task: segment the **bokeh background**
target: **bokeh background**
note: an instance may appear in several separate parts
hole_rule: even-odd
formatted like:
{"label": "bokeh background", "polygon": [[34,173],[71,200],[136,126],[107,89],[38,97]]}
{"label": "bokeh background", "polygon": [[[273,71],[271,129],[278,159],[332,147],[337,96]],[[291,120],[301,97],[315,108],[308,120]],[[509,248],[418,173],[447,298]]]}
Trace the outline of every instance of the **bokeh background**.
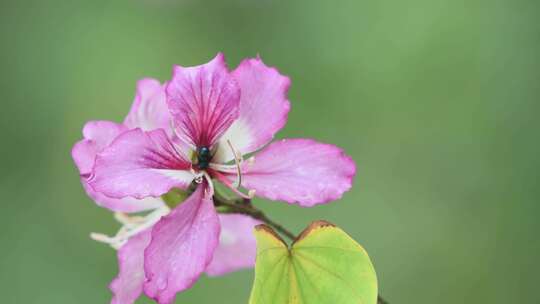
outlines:
{"label": "bokeh background", "polygon": [[[94,205],[83,192],[70,156],[71,145],[80,138],[84,122],[94,119],[122,120],[132,102],[136,80],[149,75],[167,81],[173,64],[201,65],[222,50],[233,68],[243,58],[260,54],[266,62],[292,78],[290,120],[278,137],[309,137],[341,146],[357,161],[358,173],[354,187],[341,201],[309,209],[261,201],[255,202],[276,219],[298,232],[313,219],[326,219],[340,225],[369,251],[378,272],[381,293],[392,303],[539,303],[538,280],[539,267],[540,127],[540,1],[529,0],[295,1],[251,0],[220,1],[170,0],[0,1],[0,113],[1,139],[0,303],[107,303],[111,297],[106,285],[117,274],[115,251],[88,238],[89,231],[115,233],[117,226],[109,212]],[[244,271],[216,279],[202,278],[191,290],[178,295],[177,303],[247,303],[253,272]],[[143,298],[137,303],[151,303]]]}

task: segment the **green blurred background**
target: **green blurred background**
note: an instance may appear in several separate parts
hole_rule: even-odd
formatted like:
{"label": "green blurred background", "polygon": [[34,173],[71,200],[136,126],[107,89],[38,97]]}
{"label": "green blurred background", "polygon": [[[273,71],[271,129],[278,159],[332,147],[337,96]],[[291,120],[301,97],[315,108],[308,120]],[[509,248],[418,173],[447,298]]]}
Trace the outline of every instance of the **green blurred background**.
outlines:
{"label": "green blurred background", "polygon": [[[118,228],[108,211],[95,206],[84,194],[70,156],[71,145],[81,137],[82,124],[91,119],[122,120],[132,102],[136,80],[146,76],[167,80],[173,64],[194,65],[206,62],[222,50],[233,68],[243,58],[260,54],[265,61],[293,79],[290,95],[292,106],[288,123],[278,137],[310,137],[342,146],[357,161],[358,173],[354,187],[341,201],[309,209],[259,201],[257,205],[297,232],[313,219],[328,219],[344,228],[369,251],[378,272],[381,293],[392,303],[540,303],[538,284],[540,243],[537,234],[539,230],[540,110],[540,2],[531,0],[455,1],[450,0],[376,1],[283,1],[262,0],[210,1],[180,0],[0,1],[0,95],[2,219],[0,223],[0,303],[107,303],[111,297],[106,285],[117,273],[115,251],[88,238],[89,231],[113,233]],[[253,275],[250,270],[215,279],[203,278],[190,290],[178,295],[177,303],[246,303]]]}

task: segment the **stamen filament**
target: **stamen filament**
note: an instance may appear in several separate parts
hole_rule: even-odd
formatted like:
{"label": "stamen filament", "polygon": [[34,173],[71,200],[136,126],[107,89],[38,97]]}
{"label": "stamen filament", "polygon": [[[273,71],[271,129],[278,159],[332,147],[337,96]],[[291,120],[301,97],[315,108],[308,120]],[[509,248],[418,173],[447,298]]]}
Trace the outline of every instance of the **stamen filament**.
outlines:
{"label": "stamen filament", "polygon": [[204,175],[205,172],[203,171],[197,172],[192,168],[191,167],[190,171],[194,176],[194,181],[198,184],[202,183]]}
{"label": "stamen filament", "polygon": [[144,223],[144,217],[140,216],[131,216],[131,217],[124,213],[120,212],[115,212],[114,215],[115,219],[122,224],[122,225],[127,227],[128,229],[132,227],[135,227],[136,225]]}
{"label": "stamen filament", "polygon": [[255,190],[251,189],[252,190],[249,190],[247,195],[241,192],[235,187],[232,184],[229,179],[218,171],[214,170],[211,171],[212,176],[216,177],[216,178],[228,188],[236,194],[241,197],[247,199],[252,199],[255,195]]}
{"label": "stamen filament", "polygon": [[233,153],[237,171],[237,177],[233,185],[236,189],[240,188],[242,179],[241,166],[241,164],[243,161],[242,155],[234,148],[230,140],[227,140],[227,144],[228,144],[232,152]]}
{"label": "stamen filament", "polygon": [[208,190],[207,196],[211,198],[214,194],[214,188],[212,180],[209,174],[205,171],[203,171],[204,177],[206,178],[208,185]]}
{"label": "stamen filament", "polygon": [[215,170],[216,170],[227,173],[237,173],[237,167],[235,163],[235,165],[231,165],[215,163],[210,163],[209,166],[211,168]]}
{"label": "stamen filament", "polygon": [[112,237],[99,233],[91,233],[90,237],[96,241],[108,244],[113,248],[118,249],[124,245],[128,240],[131,237],[151,227],[164,216],[168,214],[171,210],[166,206],[162,206],[152,211],[151,213],[144,217],[138,216],[129,216],[123,213],[115,212],[115,219],[123,225],[116,234]]}
{"label": "stamen filament", "polygon": [[[226,164],[215,163],[211,163],[210,162],[209,167],[216,170],[227,173],[237,173],[237,168],[236,162],[234,165]],[[251,156],[251,157],[245,160],[243,160],[242,165],[244,162],[249,166],[250,166],[254,164],[255,160],[255,156]]]}

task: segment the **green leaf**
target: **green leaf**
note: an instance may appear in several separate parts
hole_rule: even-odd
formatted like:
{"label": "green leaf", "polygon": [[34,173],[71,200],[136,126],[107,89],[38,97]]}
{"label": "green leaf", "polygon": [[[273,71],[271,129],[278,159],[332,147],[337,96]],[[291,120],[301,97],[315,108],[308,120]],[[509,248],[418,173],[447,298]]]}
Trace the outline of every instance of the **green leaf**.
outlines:
{"label": "green leaf", "polygon": [[316,221],[303,231],[292,244],[290,249],[274,230],[265,225],[258,225],[255,230],[255,234],[257,241],[257,258],[255,272],[255,277],[249,304],[375,304],[377,300],[377,280],[374,268],[365,250],[341,229],[326,221]]}

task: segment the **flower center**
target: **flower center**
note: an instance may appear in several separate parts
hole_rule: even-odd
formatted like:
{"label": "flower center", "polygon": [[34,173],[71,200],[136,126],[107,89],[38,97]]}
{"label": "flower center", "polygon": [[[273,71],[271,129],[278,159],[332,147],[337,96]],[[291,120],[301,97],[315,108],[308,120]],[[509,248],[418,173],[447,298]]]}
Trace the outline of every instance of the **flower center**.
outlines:
{"label": "flower center", "polygon": [[197,147],[197,165],[199,170],[204,170],[208,168],[211,160],[212,158],[211,152],[209,148],[205,146],[201,147]]}

